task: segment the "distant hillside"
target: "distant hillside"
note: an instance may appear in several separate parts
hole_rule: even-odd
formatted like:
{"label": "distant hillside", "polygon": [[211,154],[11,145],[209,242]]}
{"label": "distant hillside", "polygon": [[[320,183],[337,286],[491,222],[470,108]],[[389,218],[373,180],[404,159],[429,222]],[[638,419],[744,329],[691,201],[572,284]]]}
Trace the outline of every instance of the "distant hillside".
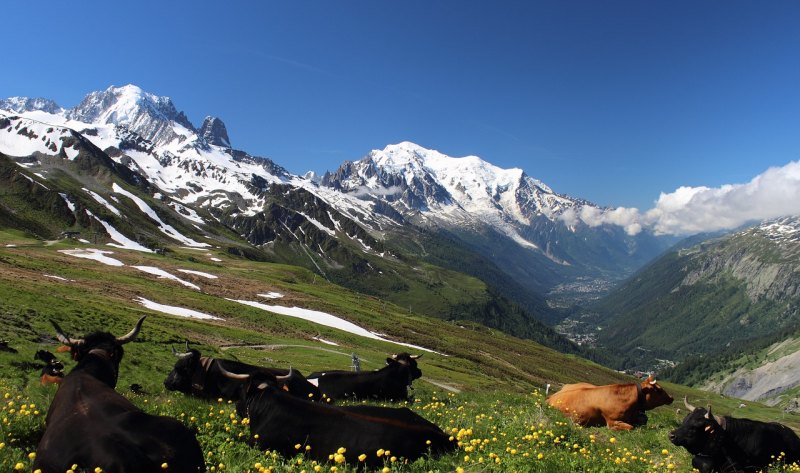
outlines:
{"label": "distant hillside", "polygon": [[800,413],[800,375],[800,332],[789,330],[747,342],[729,346],[720,352],[712,355],[691,357],[674,367],[663,371],[662,375],[670,380],[741,399],[762,402],[783,407],[786,411]]}
{"label": "distant hillside", "polygon": [[[696,366],[697,374],[683,373],[678,379],[703,383],[698,374],[709,373],[709,366],[724,367],[712,360],[748,355],[788,336],[800,327],[800,218],[785,218],[764,223],[728,236],[713,239],[669,253],[646,267],[593,307],[598,316],[597,344],[617,353],[619,367],[645,369],[688,360],[708,360],[704,362],[687,362],[686,367]],[[683,372],[676,368],[675,376]]]}

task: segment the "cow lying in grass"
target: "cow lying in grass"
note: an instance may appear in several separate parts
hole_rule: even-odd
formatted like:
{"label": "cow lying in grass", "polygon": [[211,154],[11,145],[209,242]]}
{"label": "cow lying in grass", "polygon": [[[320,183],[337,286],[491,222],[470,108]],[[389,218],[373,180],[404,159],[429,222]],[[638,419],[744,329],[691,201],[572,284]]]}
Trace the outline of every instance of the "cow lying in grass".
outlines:
{"label": "cow lying in grass", "polygon": [[386,367],[373,371],[361,372],[343,371],[339,370],[315,372],[308,375],[308,380],[318,386],[322,395],[333,400],[350,399],[364,399],[385,400],[398,402],[407,400],[409,396],[408,390],[414,380],[420,378],[422,374],[415,361],[423,355],[411,355],[407,353],[394,354],[386,359]]}
{"label": "cow lying in grass", "polygon": [[[202,356],[198,350],[189,348],[188,342],[185,353],[178,353],[173,348],[173,354],[178,358],[172,370],[164,381],[165,389],[182,392],[206,399],[212,399],[223,398],[227,400],[236,400],[240,398],[240,392],[243,384],[239,381],[230,379],[222,374],[223,370],[241,374],[250,374],[262,372],[275,376],[282,376],[288,374],[289,369],[262,367],[248,364],[233,360],[220,359]],[[283,387],[293,395],[307,399],[320,400],[320,391],[316,386],[308,382],[299,371],[295,371],[290,383]]]}
{"label": "cow lying in grass", "polygon": [[710,408],[694,408],[685,397],[684,402],[690,412],[679,427],[669,433],[669,440],[674,444],[685,448],[693,455],[692,466],[702,473],[721,472],[727,473],[754,472],[763,471],[769,464],[800,462],[800,439],[790,428],[775,422],[769,423],[746,419],[738,419],[727,416],[722,417],[713,415]]}
{"label": "cow lying in grass", "polygon": [[426,454],[438,454],[455,450],[456,444],[439,427],[406,408],[393,408],[361,405],[357,406],[337,406],[312,402],[292,396],[277,387],[288,382],[293,373],[277,377],[262,373],[247,375],[228,374],[246,383],[245,395],[237,402],[237,411],[241,417],[248,417],[252,436],[250,440],[261,449],[270,449],[290,458],[302,452],[314,460],[325,462],[333,455],[334,461],[373,468],[382,465],[385,460],[378,452],[412,461]]}
{"label": "cow lying in grass", "polygon": [[659,406],[672,403],[673,399],[652,377],[648,377],[645,381],[638,383],[597,386],[587,383],[567,384],[558,392],[547,398],[549,404],[558,409],[578,424],[584,426],[606,426],[613,430],[630,430],[647,422],[645,411],[653,409]]}
{"label": "cow lying in grass", "polygon": [[83,471],[93,471],[99,467],[105,472],[124,473],[154,473],[168,471],[174,473],[196,473],[205,471],[203,453],[192,431],[173,418],[146,414],[115,391],[123,350],[122,345],[132,341],[139,333],[144,317],[142,317],[131,332],[120,338],[106,332],[95,332],[82,339],[71,339],[53,322],[58,339],[70,348],[71,354],[78,363],[64,378],[49,408],[46,418],[46,428],[37,448],[33,469],[48,473],[64,473],[76,465]]}

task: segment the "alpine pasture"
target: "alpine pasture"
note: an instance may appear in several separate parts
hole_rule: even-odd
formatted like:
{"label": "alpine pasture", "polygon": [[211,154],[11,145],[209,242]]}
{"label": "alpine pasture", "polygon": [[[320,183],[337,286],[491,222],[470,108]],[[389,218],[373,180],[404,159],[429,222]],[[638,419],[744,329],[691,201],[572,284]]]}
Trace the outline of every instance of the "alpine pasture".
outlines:
{"label": "alpine pasture", "polygon": [[[666,433],[678,426],[686,412],[676,412],[677,403],[650,411],[647,425],[628,432],[616,432],[603,428],[579,428],[545,402],[544,386],[578,382],[601,384],[632,382],[631,378],[586,361],[469,322],[436,320],[332,284],[299,267],[250,262],[215,249],[174,248],[160,255],[70,241],[42,242],[19,233],[0,230],[0,336],[14,351],[0,351],[0,471],[31,471],[36,445],[43,432],[45,416],[57,386],[40,386],[34,355],[39,348],[55,351],[58,346],[51,321],[56,321],[67,333],[79,336],[97,330],[123,334],[141,315],[148,315],[138,339],[127,346],[116,389],[146,412],[174,417],[196,431],[209,471],[251,472],[274,471],[357,471],[360,465],[343,463],[343,452],[331,451],[329,463],[307,461],[299,444],[296,457],[288,458],[249,446],[249,421],[237,417],[233,402],[199,400],[165,390],[162,383],[176,361],[171,348],[181,349],[187,341],[209,356],[236,359],[253,364],[297,369],[305,373],[325,369],[350,369],[352,353],[358,354],[362,370],[380,369],[389,354],[405,351],[424,355],[419,361],[423,376],[414,382],[411,400],[401,404],[441,427],[459,442],[455,453],[406,463],[386,449],[358,453],[359,458],[381,457],[384,472],[470,471],[613,472],[692,471],[690,455],[670,443]],[[676,400],[687,394],[694,405],[712,404],[715,412],[764,420],[777,420],[798,429],[800,418],[757,404],[730,399],[662,382]],[[65,354],[58,355],[68,371],[75,365]],[[134,395],[128,386],[138,383],[144,392]],[[777,466],[770,471],[798,470],[794,467]]]}

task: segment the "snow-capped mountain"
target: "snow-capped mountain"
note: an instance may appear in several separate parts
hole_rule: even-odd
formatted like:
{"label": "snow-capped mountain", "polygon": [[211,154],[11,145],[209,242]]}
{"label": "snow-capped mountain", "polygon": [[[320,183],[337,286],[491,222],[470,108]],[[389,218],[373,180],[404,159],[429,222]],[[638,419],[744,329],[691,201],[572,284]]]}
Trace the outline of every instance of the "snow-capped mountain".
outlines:
{"label": "snow-capped mountain", "polygon": [[800,242],[800,217],[794,216],[768,220],[762,223],[750,230],[746,230],[746,232],[762,234],[764,237],[777,243],[782,243],[786,246],[792,245],[795,246]]}
{"label": "snow-capped mountain", "polygon": [[81,150],[74,144],[79,139],[95,147],[117,165],[143,177],[151,188],[151,195],[170,207],[196,226],[223,223],[255,246],[268,250],[287,242],[310,247],[304,258],[319,272],[325,274],[325,265],[339,269],[352,255],[350,250],[331,250],[341,243],[375,254],[386,254],[379,242],[381,228],[392,221],[372,211],[373,204],[319,187],[309,180],[294,176],[267,158],[253,156],[244,151],[232,149],[225,124],[218,118],[207,116],[199,129],[193,126],[182,112],[178,112],[170,99],[145,92],[136,86],[128,85],[91,93],[74,109],[64,109],[46,101],[20,98],[4,101],[0,114],[0,153],[15,157],[17,162],[35,170],[37,176],[47,179],[50,166],[60,167],[53,157],[68,163],[79,158]]}
{"label": "snow-capped mountain", "polygon": [[518,280],[524,280],[529,287],[548,290],[577,276],[603,279],[601,283],[587,282],[597,289],[603,289],[612,280],[626,275],[665,248],[666,244],[645,231],[631,236],[618,226],[584,224],[573,216],[587,213],[598,215],[611,210],[596,206],[587,201],[559,194],[541,181],[531,177],[520,169],[502,169],[476,156],[454,158],[409,142],[404,142],[373,151],[358,161],[344,163],[335,173],[328,173],[321,179],[321,185],[364,199],[388,203],[383,208],[401,214],[404,219],[419,225],[447,232],[499,264]]}
{"label": "snow-capped mountain", "polygon": [[7,110],[19,113],[34,111],[42,111],[53,114],[57,114],[63,112],[63,109],[56,103],[49,99],[41,98],[11,97],[7,99],[0,99],[0,110]]}
{"label": "snow-capped mountain", "polygon": [[[310,177],[295,176],[268,159],[234,149],[221,119],[209,116],[196,128],[168,97],[157,96],[130,84],[90,93],[75,107],[67,110],[46,99],[13,98],[0,102],[0,152],[21,158],[38,155],[75,159],[74,139],[86,139],[117,163],[145,177],[170,206],[221,220],[257,246],[269,245],[289,229],[286,237],[304,240],[318,257],[335,267],[340,266],[315,238],[297,230],[303,224],[331,240],[344,239],[377,253],[380,241],[391,240],[393,233],[402,232],[402,225],[417,225],[478,252],[529,290],[544,291],[583,276],[615,279],[626,275],[663,249],[665,245],[644,232],[632,238],[618,227],[576,224],[561,217],[590,207],[595,213],[606,211],[582,200],[561,195],[519,169],[501,169],[476,156],[457,158],[407,142],[372,151],[363,159],[343,164],[335,173],[326,173],[319,185]],[[441,257],[440,264],[459,265]],[[424,246],[419,256],[431,257]]]}
{"label": "snow-capped mountain", "polygon": [[334,174],[325,174],[322,184],[353,195],[379,197],[393,203],[394,208],[409,218],[416,216],[446,224],[461,226],[481,223],[495,228],[522,245],[538,248],[537,244],[522,237],[518,227],[532,225],[536,219],[543,217],[555,223],[565,210],[593,205],[585,201],[557,194],[541,181],[530,177],[520,168],[502,169],[474,156],[454,158],[409,142],[405,142],[375,150],[359,161],[346,163]]}
{"label": "snow-capped mountain", "polygon": [[78,106],[68,111],[67,118],[86,123],[101,124],[111,124],[133,130],[143,138],[157,145],[165,145],[196,131],[183,112],[177,111],[170,98],[157,96],[146,92],[134,85],[127,85],[122,87],[110,87],[103,91],[89,93]]}
{"label": "snow-capped mountain", "polygon": [[[287,171],[265,158],[254,157],[244,152],[232,150],[224,123],[218,118],[208,117],[199,131],[189,121],[183,112],[178,112],[170,99],[147,93],[135,86],[128,85],[91,93],[74,109],[62,109],[49,100],[16,98],[0,102],[0,109],[10,110],[5,115],[11,126],[4,127],[7,137],[1,142],[0,151],[13,156],[26,156],[35,150],[48,155],[61,152],[60,138],[50,136],[79,133],[117,161],[148,177],[151,182],[183,204],[203,205],[234,212],[255,213],[263,206],[262,192],[270,183],[284,183],[292,178]],[[40,130],[26,140],[19,134],[19,129]]]}

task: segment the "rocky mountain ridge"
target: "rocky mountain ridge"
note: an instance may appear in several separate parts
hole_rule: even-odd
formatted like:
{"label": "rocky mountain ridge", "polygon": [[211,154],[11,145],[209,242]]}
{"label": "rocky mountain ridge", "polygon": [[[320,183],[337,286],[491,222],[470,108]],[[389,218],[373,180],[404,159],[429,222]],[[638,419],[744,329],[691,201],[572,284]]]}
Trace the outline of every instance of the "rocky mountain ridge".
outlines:
{"label": "rocky mountain ridge", "polygon": [[[412,248],[423,243],[427,255],[438,255],[438,261],[472,268],[493,283],[509,289],[517,284],[490,262],[405,224],[399,214],[390,217],[373,210],[381,204],[354,198],[292,175],[270,160],[230,148],[223,122],[209,117],[196,133],[173,119],[156,123],[165,116],[180,117],[167,100],[125,98],[123,92],[139,94],[136,88],[128,87],[102,98],[96,93],[83,102],[118,108],[121,102],[137,105],[128,109],[95,113],[97,117],[119,120],[120,124],[76,121],[79,114],[60,108],[55,114],[40,110],[31,102],[13,101],[35,110],[0,111],[0,159],[9,159],[8,179],[15,182],[13,194],[0,193],[0,220],[51,239],[62,230],[102,235],[99,240],[148,252],[189,240],[227,247],[238,256],[305,266],[330,281],[403,304],[413,310],[442,318],[477,319],[517,335],[535,338],[547,333],[551,344],[565,342],[535,319],[548,310],[539,296],[516,289],[517,302],[527,309],[521,310],[466,274],[424,263]],[[124,172],[129,176],[124,181],[138,187],[139,197],[164,224],[153,225],[153,218],[120,208],[122,199],[114,173]],[[58,204],[58,216],[46,215],[54,207],[30,195],[41,190],[47,194],[46,201]],[[99,175],[82,175],[90,154]],[[183,239],[162,229],[177,228]],[[30,205],[19,201],[17,195],[28,195]],[[138,133],[138,125],[153,141]],[[115,171],[101,171],[102,165]]]}
{"label": "rocky mountain ridge", "polygon": [[[326,173],[321,180],[321,185],[358,198],[383,203],[381,208],[418,225],[447,232],[487,257],[497,260],[517,281],[524,281],[528,289],[547,292],[570,287],[580,279],[579,290],[592,297],[586,287],[607,287],[611,282],[622,278],[667,247],[670,241],[645,232],[631,234],[619,226],[587,224],[575,215],[597,215],[613,210],[599,207],[585,200],[558,194],[542,182],[529,176],[521,169],[501,169],[476,156],[454,158],[409,142],[404,142],[373,151],[360,160],[345,163],[333,173]],[[580,296],[574,291],[572,297]]]}
{"label": "rocky mountain ridge", "polygon": [[[502,170],[476,157],[456,158],[406,142],[371,152],[364,160],[344,164],[334,173],[327,173],[318,186],[314,180],[292,175],[268,158],[258,157],[232,148],[224,122],[211,116],[197,129],[168,97],[157,96],[130,85],[90,93],[74,109],[63,109],[51,101],[16,98],[0,102],[0,107],[16,114],[21,118],[79,131],[116,160],[145,176],[179,205],[199,207],[235,226],[262,211],[269,198],[270,185],[287,185],[305,190],[352,219],[378,239],[385,238],[389,228],[413,224],[455,240],[490,259],[526,290],[542,293],[570,286],[589,277],[588,287],[604,287],[626,275],[665,248],[668,243],[644,232],[634,237],[610,225],[591,226],[563,216],[586,208],[595,213],[606,211],[583,200],[560,195],[518,169]],[[269,242],[258,237],[250,242],[259,246]]]}

